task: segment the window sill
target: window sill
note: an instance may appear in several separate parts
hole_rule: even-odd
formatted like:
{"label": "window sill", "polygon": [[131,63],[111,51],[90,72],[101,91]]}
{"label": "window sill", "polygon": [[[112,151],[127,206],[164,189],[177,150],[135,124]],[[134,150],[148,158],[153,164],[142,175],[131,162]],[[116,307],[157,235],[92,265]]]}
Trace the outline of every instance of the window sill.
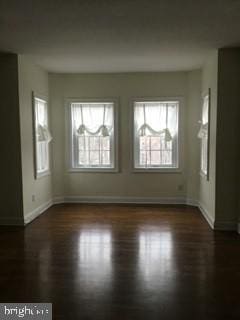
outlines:
{"label": "window sill", "polygon": [[40,179],[44,177],[50,176],[51,175],[51,171],[49,170],[39,173],[36,173],[36,180]]}
{"label": "window sill", "polygon": [[133,173],[168,173],[166,174],[171,173],[182,173],[182,170],[179,168],[133,168]]}
{"label": "window sill", "polygon": [[119,171],[119,169],[117,168],[72,168],[67,170],[68,173],[118,173]]}

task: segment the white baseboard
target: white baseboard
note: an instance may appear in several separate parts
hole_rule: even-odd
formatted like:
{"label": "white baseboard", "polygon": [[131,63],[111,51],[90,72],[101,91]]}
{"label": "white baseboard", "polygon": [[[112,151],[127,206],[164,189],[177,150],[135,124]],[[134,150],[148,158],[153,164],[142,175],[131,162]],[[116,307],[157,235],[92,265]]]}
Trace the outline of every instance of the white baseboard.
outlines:
{"label": "white baseboard", "polygon": [[199,203],[198,206],[198,207],[201,212],[203,216],[206,220],[212,229],[215,229],[214,220],[211,216],[207,210],[203,205]]}
{"label": "white baseboard", "polygon": [[93,203],[98,204],[96,203],[109,204],[170,204],[168,205],[175,204],[187,204],[186,199],[185,197],[164,197],[166,198],[158,197],[124,197],[102,196],[88,196],[84,197],[78,196],[68,196],[64,197],[57,197],[53,199],[53,203],[55,204],[64,203]]}
{"label": "white baseboard", "polygon": [[213,219],[205,207],[201,204],[198,205],[199,209],[206,220],[209,224],[212,229],[222,231],[236,231],[237,229],[237,225],[235,221],[227,221],[229,220],[221,221],[217,221]]}
{"label": "white baseboard", "polygon": [[237,222],[233,221],[215,221],[214,225],[214,229],[216,230],[223,231],[236,231],[238,229]]}
{"label": "white baseboard", "polygon": [[[88,196],[84,197],[78,196],[70,196],[62,197],[58,196],[44,204],[40,206],[31,212],[24,216],[24,223],[27,224],[36,218],[54,204],[71,203],[80,203],[99,204],[97,203],[106,204],[155,204],[178,205],[185,205],[194,206],[198,207],[204,217],[212,229],[221,230],[228,230],[228,231],[237,229],[236,223],[233,221],[220,221],[216,222],[212,217],[204,206],[197,201],[193,199],[187,199],[184,197],[126,197],[100,196]],[[11,224],[18,225],[23,225],[18,221],[12,221]],[[238,231],[240,234],[240,222],[238,225]],[[7,220],[5,224],[10,224]],[[0,222],[1,225],[1,219]]]}
{"label": "white baseboard", "polygon": [[52,201],[54,205],[55,204],[61,204],[65,203],[65,198],[60,196],[56,196],[58,197],[54,197]]}
{"label": "white baseboard", "polygon": [[3,226],[23,226],[24,224],[24,222],[22,218],[14,217],[0,217],[0,225]]}
{"label": "white baseboard", "polygon": [[194,199],[186,198],[185,203],[186,205],[190,206],[199,207],[199,202],[198,201]]}
{"label": "white baseboard", "polygon": [[31,222],[32,221],[53,205],[53,201],[51,200],[49,200],[49,201],[43,204],[32,211],[28,213],[24,216],[24,223],[25,225]]}

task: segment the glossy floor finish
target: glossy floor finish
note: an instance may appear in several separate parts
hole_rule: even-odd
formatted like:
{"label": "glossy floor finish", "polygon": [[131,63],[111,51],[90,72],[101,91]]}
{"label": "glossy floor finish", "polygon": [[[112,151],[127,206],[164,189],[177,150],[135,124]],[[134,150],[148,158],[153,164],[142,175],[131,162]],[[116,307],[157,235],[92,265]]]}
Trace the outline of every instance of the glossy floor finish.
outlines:
{"label": "glossy floor finish", "polygon": [[210,319],[240,319],[240,236],[230,232],[213,232],[197,209],[189,207],[156,207],[101,205],[59,205],[53,207],[25,228],[0,227],[0,302],[53,302],[54,319],[117,319],[121,320],[130,319]]}

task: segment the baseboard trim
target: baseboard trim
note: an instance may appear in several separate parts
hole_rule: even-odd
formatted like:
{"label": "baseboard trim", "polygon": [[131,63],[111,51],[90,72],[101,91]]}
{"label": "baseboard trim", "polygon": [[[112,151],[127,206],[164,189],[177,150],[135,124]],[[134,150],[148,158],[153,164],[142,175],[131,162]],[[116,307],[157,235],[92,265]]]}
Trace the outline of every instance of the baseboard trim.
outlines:
{"label": "baseboard trim", "polygon": [[166,198],[158,197],[118,197],[104,196],[106,197],[98,196],[94,197],[90,196],[86,197],[73,196],[69,196],[65,197],[57,196],[33,210],[32,212],[27,213],[24,217],[24,225],[27,225],[35,219],[53,205],[57,204],[72,203],[99,204],[97,203],[106,204],[155,204],[178,205],[184,205],[197,206],[197,201],[190,199],[190,200],[183,197],[164,197]]}
{"label": "baseboard trim", "polygon": [[[183,197],[128,197],[98,196],[89,196],[85,197],[75,196],[69,196],[63,197],[59,196],[55,197],[26,215],[25,214],[24,221],[25,225],[32,221],[53,205],[58,204],[70,203],[97,204],[149,204],[179,205],[183,205],[194,206],[198,207],[201,213],[208,223],[212,229],[226,231],[230,231],[238,229],[238,233],[240,233],[240,224],[239,222],[238,227],[234,221],[215,221],[204,206],[196,200]],[[19,221],[7,221],[10,219],[5,219],[5,225],[23,225],[22,219],[16,219]],[[0,218],[0,224],[3,224],[1,220]]]}
{"label": "baseboard trim", "polygon": [[199,207],[199,205],[198,201],[194,199],[186,198],[185,202],[186,200],[186,205],[190,206]]}
{"label": "baseboard trim", "polygon": [[199,209],[205,219],[208,223],[212,229],[215,229],[214,219],[211,216],[207,210],[203,205],[199,203],[198,206]]}
{"label": "baseboard trim", "polygon": [[93,203],[98,204],[96,203],[109,204],[183,204],[181,205],[187,204],[186,198],[184,197],[164,197],[166,198],[158,197],[123,197],[101,196],[96,196],[92,197],[92,196],[83,197],[75,196],[67,196],[65,197],[57,197],[53,199],[53,203],[55,204],[64,203]]}
{"label": "baseboard trim", "polygon": [[0,225],[3,226],[23,226],[24,224],[24,223],[23,219],[15,217],[0,217]]}
{"label": "baseboard trim", "polygon": [[53,205],[58,204],[64,204],[65,202],[65,198],[60,196],[56,196],[58,197],[54,197],[52,201],[53,203]]}
{"label": "baseboard trim", "polygon": [[24,216],[24,223],[25,225],[28,224],[35,219],[49,208],[53,205],[53,201],[51,200],[49,200],[49,201],[41,205],[32,211],[28,213]]}
{"label": "baseboard trim", "polygon": [[225,221],[215,221],[214,225],[214,229],[216,230],[223,231],[234,231],[238,230],[238,227],[237,222],[233,221],[227,221],[223,220]]}

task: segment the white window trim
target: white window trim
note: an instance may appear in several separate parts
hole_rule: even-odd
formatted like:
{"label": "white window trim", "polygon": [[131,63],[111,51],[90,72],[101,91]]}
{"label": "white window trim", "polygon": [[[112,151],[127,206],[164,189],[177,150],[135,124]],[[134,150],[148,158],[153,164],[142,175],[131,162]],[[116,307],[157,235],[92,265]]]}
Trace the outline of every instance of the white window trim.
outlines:
{"label": "white window trim", "polygon": [[32,91],[32,116],[33,122],[32,120],[33,128],[33,151],[34,155],[33,159],[34,163],[34,178],[37,180],[44,177],[52,175],[51,174],[51,149],[49,143],[48,146],[48,156],[49,160],[48,169],[41,172],[38,172],[37,167],[37,145],[35,127],[36,129],[36,125],[35,121],[36,117],[35,111],[36,113],[35,104],[35,99],[39,99],[45,101],[47,105],[47,114],[48,120],[47,118],[48,123],[48,127],[50,126],[49,109],[48,97],[42,94]]}
{"label": "white window trim", "polygon": [[211,89],[209,88],[204,92],[203,91],[202,96],[201,115],[201,120],[202,122],[203,105],[204,99],[208,94],[208,135],[207,140],[208,138],[207,145],[207,172],[205,173],[202,169],[201,159],[202,155],[202,140],[201,138],[200,147],[200,171],[199,173],[201,177],[207,181],[209,181],[210,175],[209,176],[210,158],[210,130],[211,112]]}
{"label": "white window trim", "polygon": [[[183,169],[182,165],[183,161],[183,155],[184,157],[183,149],[184,119],[184,98],[181,96],[174,96],[148,97],[134,97],[130,99],[130,131],[131,151],[130,155],[131,167],[131,171],[134,173],[165,173],[163,174],[170,173],[182,173]],[[134,141],[135,137],[134,126],[134,102],[142,102],[144,101],[152,102],[157,101],[179,101],[178,120],[178,142],[177,146],[178,158],[178,163],[177,167],[155,168],[135,168],[134,149],[135,146]]]}
{"label": "white window trim", "polygon": [[[119,105],[118,98],[65,98],[65,106],[66,114],[65,118],[66,128],[66,151],[67,149],[66,156],[66,171],[69,173],[95,173],[115,173],[119,172],[118,146],[119,136],[119,125],[118,121]],[[73,157],[72,152],[73,148],[72,144],[71,119],[71,104],[76,102],[91,103],[98,103],[102,102],[109,103],[113,103],[114,113],[114,144],[113,142],[114,148],[114,168],[99,168],[101,167],[93,168],[77,168],[73,167]]]}

